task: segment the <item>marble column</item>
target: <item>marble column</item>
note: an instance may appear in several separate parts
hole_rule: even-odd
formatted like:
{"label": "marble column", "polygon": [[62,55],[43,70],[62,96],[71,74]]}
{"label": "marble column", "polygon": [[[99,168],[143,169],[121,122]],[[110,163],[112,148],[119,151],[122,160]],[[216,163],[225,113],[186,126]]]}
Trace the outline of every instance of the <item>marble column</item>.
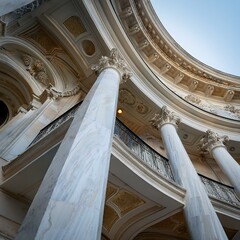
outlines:
{"label": "marble column", "polygon": [[176,182],[187,190],[184,212],[191,239],[205,240],[210,239],[222,240],[227,238],[222,226],[210,201],[202,183],[186,151],[177,133],[176,129],[181,120],[172,112],[171,112],[164,106],[162,108],[160,113],[155,114],[155,117],[151,120],[152,126],[160,130],[161,137],[162,137],[173,172]]}
{"label": "marble column", "polygon": [[226,175],[234,188],[237,195],[240,197],[240,167],[239,165],[228,152],[225,146],[225,142],[229,140],[227,136],[223,136],[221,137],[216,133],[210,130],[207,130],[206,135],[201,139],[200,144],[200,149],[205,152],[209,152],[213,157],[214,158],[221,169]]}
{"label": "marble column", "polygon": [[127,80],[130,76],[128,70],[123,60],[119,55],[116,49],[112,49],[110,57],[102,57],[97,65],[91,68],[100,74],[77,112],[69,129],[52,162],[32,203],[25,219],[16,238],[18,240],[33,239],[37,240],[49,239],[53,240],[70,239],[100,239],[101,235],[103,213],[105,201],[105,194],[108,176],[113,134],[115,122],[118,97],[119,85],[120,81]]}

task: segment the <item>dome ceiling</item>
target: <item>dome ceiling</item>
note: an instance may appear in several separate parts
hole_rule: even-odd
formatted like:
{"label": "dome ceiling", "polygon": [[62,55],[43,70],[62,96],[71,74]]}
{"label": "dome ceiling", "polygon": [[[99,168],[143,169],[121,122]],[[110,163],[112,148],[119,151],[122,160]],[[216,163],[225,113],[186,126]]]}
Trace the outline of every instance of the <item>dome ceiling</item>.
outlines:
{"label": "dome ceiling", "polygon": [[135,0],[135,1],[124,0],[120,2],[116,9],[118,13],[120,21],[129,38],[142,58],[155,74],[161,82],[182,99],[194,106],[209,113],[231,119],[240,120],[240,110],[239,106],[240,98],[240,88],[239,77],[227,74],[214,69],[198,61],[185,51],[175,42],[162,25],[152,6],[150,1]]}
{"label": "dome ceiling", "polygon": [[161,22],[169,33],[178,44],[190,54],[202,62],[210,66],[225,72],[240,76],[239,62],[237,60],[240,53],[239,40],[240,42],[240,31],[237,25],[240,21],[240,17],[238,10],[240,6],[238,1],[232,1],[230,5],[227,1],[219,1],[216,5],[216,2],[204,0],[200,1],[186,1],[188,0],[179,1],[175,0],[167,1],[150,0],[152,5]]}

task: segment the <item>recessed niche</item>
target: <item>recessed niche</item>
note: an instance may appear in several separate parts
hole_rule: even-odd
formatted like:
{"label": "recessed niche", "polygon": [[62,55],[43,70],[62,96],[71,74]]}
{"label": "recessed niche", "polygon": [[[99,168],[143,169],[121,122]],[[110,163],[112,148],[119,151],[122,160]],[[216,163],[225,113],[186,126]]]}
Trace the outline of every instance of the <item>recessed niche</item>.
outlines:
{"label": "recessed niche", "polygon": [[75,37],[76,37],[85,32],[86,32],[86,30],[79,17],[75,16],[71,16],[71,17],[64,21],[64,23],[63,23],[70,33]]}
{"label": "recessed niche", "polygon": [[8,120],[9,116],[9,112],[8,108],[4,102],[0,100],[0,127],[4,125]]}
{"label": "recessed niche", "polygon": [[83,40],[82,42],[82,46],[84,51],[86,55],[91,56],[95,53],[96,49],[95,51],[95,46],[92,41],[88,40]]}

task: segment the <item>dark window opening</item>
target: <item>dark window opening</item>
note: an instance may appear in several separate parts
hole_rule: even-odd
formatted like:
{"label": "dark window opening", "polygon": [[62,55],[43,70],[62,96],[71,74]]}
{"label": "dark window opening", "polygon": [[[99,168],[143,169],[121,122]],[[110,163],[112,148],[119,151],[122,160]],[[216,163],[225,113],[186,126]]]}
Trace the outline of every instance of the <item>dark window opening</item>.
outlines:
{"label": "dark window opening", "polygon": [[9,117],[9,112],[8,108],[4,102],[0,100],[0,127],[6,123]]}

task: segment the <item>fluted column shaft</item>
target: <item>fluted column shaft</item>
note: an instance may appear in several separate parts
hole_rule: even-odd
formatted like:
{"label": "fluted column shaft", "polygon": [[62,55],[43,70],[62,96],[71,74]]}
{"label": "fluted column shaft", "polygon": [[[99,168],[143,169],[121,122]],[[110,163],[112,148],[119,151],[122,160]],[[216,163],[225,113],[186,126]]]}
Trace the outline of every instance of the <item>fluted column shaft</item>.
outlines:
{"label": "fluted column shaft", "polygon": [[208,151],[213,157],[216,161],[218,165],[224,173],[225,173],[233,187],[234,187],[236,193],[240,198],[240,166],[233,158],[229,153],[226,148],[224,144],[228,140],[228,136],[224,136],[220,137],[217,133],[215,133],[209,129],[204,137],[201,141],[200,146],[203,151]]}
{"label": "fluted column shaft", "polygon": [[227,239],[226,235],[218,218],[201,181],[176,131],[176,126],[181,120],[163,106],[161,113],[156,115],[152,122],[153,126],[159,129],[162,137],[173,172],[176,181],[187,190],[186,197],[186,203],[184,208],[184,212],[190,234],[193,239],[205,240],[210,239]]}
{"label": "fluted column shaft", "polygon": [[72,123],[49,168],[36,195],[18,234],[16,239],[20,240],[30,239],[40,240],[47,239],[55,240],[68,239],[100,239],[102,227],[102,222],[105,199],[106,186],[107,182],[116,112],[119,84],[122,78],[127,78],[126,67],[115,49],[111,51],[111,57],[101,57],[99,64],[92,68],[101,73],[88,94],[75,116]]}

